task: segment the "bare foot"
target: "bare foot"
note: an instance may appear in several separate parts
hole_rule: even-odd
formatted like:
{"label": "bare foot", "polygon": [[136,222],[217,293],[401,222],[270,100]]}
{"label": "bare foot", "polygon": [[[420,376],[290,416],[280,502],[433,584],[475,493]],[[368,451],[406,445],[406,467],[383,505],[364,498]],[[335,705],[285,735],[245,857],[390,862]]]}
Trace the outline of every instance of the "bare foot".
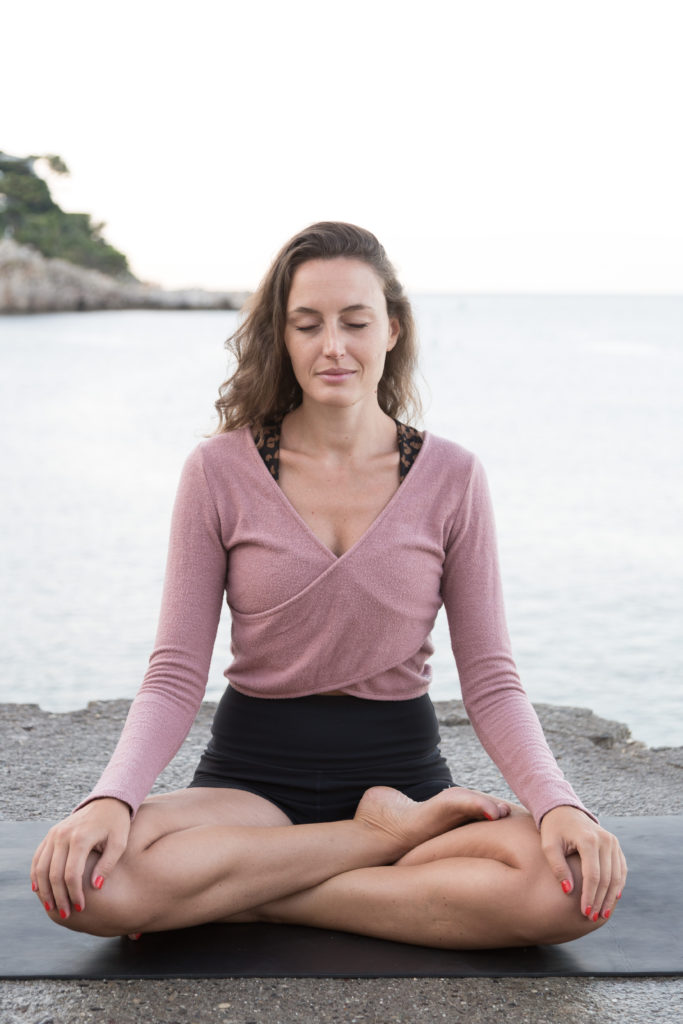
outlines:
{"label": "bare foot", "polygon": [[355,819],[392,837],[404,853],[425,841],[466,823],[487,818],[493,820],[507,816],[510,812],[509,805],[480,792],[456,787],[446,790],[423,802],[415,802],[397,790],[387,787],[374,787],[365,792],[356,810]]}

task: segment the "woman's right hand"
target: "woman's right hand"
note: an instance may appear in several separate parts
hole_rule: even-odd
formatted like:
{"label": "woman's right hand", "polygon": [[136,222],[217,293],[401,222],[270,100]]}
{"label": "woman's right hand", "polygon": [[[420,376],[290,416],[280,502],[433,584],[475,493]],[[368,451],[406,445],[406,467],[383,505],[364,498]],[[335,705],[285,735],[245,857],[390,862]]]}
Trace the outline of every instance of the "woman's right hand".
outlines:
{"label": "woman's right hand", "polygon": [[93,867],[90,881],[94,888],[100,889],[125,850],[130,832],[131,818],[129,805],[117,799],[106,797],[93,800],[51,828],[35,852],[31,867],[32,891],[37,892],[46,910],[57,910],[64,920],[70,915],[72,908],[79,912],[85,909],[85,897],[83,881],[87,860],[92,850],[100,854]]}

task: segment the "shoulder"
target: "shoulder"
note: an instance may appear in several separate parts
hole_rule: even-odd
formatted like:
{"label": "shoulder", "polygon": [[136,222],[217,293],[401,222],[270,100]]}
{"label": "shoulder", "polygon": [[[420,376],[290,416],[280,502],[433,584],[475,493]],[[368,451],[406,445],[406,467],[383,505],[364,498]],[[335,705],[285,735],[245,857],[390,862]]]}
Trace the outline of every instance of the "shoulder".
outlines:
{"label": "shoulder", "polygon": [[189,454],[186,461],[187,465],[201,467],[207,475],[213,475],[229,468],[234,469],[236,463],[249,462],[250,448],[255,448],[250,432],[247,427],[236,430],[229,431],[203,439]]}
{"label": "shoulder", "polygon": [[189,453],[185,459],[180,478],[180,491],[193,495],[195,500],[201,500],[202,496],[209,498],[216,504],[220,504],[221,496],[232,489],[249,474],[250,461],[254,454],[258,457],[250,432],[246,429],[227,432],[204,439]]}
{"label": "shoulder", "polygon": [[227,456],[234,457],[243,456],[247,450],[248,445],[255,447],[249,428],[245,427],[216,434],[202,440],[195,448],[195,452],[201,453],[201,457],[208,461],[221,459]]}
{"label": "shoulder", "polygon": [[441,508],[449,537],[468,527],[476,520],[488,521],[492,514],[490,493],[486,474],[478,456],[466,448],[450,440],[431,434],[426,434],[424,471],[422,478],[424,487],[434,508]]}
{"label": "shoulder", "polygon": [[482,471],[481,463],[477,456],[472,452],[455,442],[426,431],[423,442],[425,461],[429,462],[431,473],[450,478],[452,482],[458,482],[462,487],[466,487],[475,472]]}

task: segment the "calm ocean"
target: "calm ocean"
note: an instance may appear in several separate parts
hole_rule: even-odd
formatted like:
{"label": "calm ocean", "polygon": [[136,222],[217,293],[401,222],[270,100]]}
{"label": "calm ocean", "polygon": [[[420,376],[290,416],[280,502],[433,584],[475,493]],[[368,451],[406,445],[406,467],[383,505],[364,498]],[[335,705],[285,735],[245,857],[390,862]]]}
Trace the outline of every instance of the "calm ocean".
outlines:
{"label": "calm ocean", "polygon": [[[584,706],[629,725],[635,738],[653,745],[683,745],[683,297],[420,296],[415,301],[422,341],[426,427],[477,451],[487,468],[496,510],[508,616],[517,662],[531,700]],[[144,311],[0,318],[0,416],[2,420],[0,539],[2,589],[0,701],[33,702],[56,712],[82,707],[91,699],[132,698],[142,676],[155,634],[171,505],[183,457],[212,426],[215,391],[227,368],[222,342],[235,323],[235,314]],[[457,677],[442,618],[435,629],[434,700],[459,696]],[[221,694],[229,651],[229,625],[221,623],[207,692],[213,700]]]}

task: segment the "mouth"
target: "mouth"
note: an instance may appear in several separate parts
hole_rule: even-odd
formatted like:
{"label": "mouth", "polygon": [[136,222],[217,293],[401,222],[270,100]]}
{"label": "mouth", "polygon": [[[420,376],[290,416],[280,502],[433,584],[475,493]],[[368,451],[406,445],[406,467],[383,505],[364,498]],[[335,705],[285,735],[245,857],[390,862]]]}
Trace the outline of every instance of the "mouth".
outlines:
{"label": "mouth", "polygon": [[318,371],[316,375],[323,378],[330,378],[334,379],[341,378],[347,378],[351,376],[356,372],[355,370],[341,367],[336,367],[332,368],[328,368],[321,371]]}

